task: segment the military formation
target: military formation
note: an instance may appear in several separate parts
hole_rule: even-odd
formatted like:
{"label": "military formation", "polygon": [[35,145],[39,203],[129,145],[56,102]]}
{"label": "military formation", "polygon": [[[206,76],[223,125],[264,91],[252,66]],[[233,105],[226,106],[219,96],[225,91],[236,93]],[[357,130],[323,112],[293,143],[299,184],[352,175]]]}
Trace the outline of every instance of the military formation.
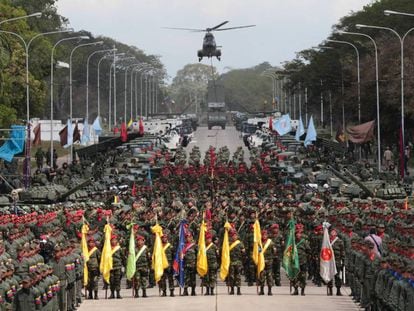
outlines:
{"label": "military formation", "polygon": [[[177,296],[216,295],[217,283],[220,279],[224,236],[228,236],[230,264],[224,279],[229,295],[242,295],[244,285],[257,287],[258,295],[273,295],[272,288],[281,285],[282,265],[290,221],[294,222],[295,242],[298,254],[299,270],[290,280],[290,295],[306,295],[306,287],[310,281],[317,286],[325,286],[327,296],[342,295],[341,287],[349,285],[354,301],[367,310],[414,310],[414,211],[407,200],[385,200],[377,198],[344,198],[323,185],[311,189],[282,170],[283,162],[277,155],[286,147],[276,140],[277,149],[264,150],[254,147],[248,155],[240,146],[232,155],[227,147],[218,148],[210,147],[203,156],[196,146],[188,153],[180,147],[174,155],[165,149],[147,150],[153,155],[150,162],[154,169],[153,176],[147,174],[141,182],[122,187],[122,171],[129,171],[126,166],[119,168],[115,165],[131,156],[126,149],[122,152],[110,150],[87,163],[74,162],[42,172],[42,162],[32,181],[39,184],[51,184],[56,179],[63,183],[76,179],[95,177],[97,182],[105,177],[99,167],[113,167],[112,186],[103,191],[89,188],[88,199],[47,205],[27,205],[16,208],[6,206],[1,210],[0,225],[3,238],[0,243],[0,310],[75,310],[84,299],[122,299],[121,288],[125,283],[134,298],[147,298],[147,288],[158,287],[160,296]],[[330,222],[329,237],[335,259],[337,274],[328,282],[323,281],[320,275],[321,248],[324,222]],[[150,228],[157,224],[163,228],[162,248],[168,263],[159,282],[155,282],[153,266],[153,253],[155,237]],[[101,264],[104,241],[104,226],[109,223],[112,228],[111,244],[112,266],[108,283],[102,281]],[[207,229],[205,240],[208,272],[200,279],[197,273],[198,242],[201,219],[206,221]],[[252,255],[255,247],[254,224],[258,219],[260,224],[261,246],[265,267],[259,271]],[[135,240],[134,275],[126,276],[130,250],[130,234],[133,228]],[[82,227],[86,222],[89,228],[87,235],[87,256],[81,252]],[[297,164],[305,169],[311,165],[314,152],[307,152]],[[182,252],[177,252],[180,241],[180,224],[185,221]],[[183,262],[183,281],[179,280],[180,274],[177,258]],[[100,297],[98,293],[103,282],[106,297]]]}

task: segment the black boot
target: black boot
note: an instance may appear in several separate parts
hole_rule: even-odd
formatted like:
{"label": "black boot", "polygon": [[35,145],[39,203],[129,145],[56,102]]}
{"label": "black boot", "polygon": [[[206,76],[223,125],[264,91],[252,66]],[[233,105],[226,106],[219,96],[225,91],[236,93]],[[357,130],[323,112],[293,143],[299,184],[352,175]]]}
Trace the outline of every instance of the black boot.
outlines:
{"label": "black boot", "polygon": [[117,294],[116,297],[118,299],[122,299],[121,295],[120,294],[120,290],[117,290],[116,293]]}
{"label": "black boot", "polygon": [[342,294],[340,288],[341,287],[337,287],[337,290],[336,295],[338,296],[342,296]]}
{"label": "black boot", "polygon": [[174,293],[174,289],[170,289],[170,297],[175,297]]}
{"label": "black boot", "polygon": [[298,295],[299,293],[298,292],[298,288],[296,287],[294,287],[294,293],[293,291],[292,295]]}
{"label": "black boot", "polygon": [[268,290],[268,296],[272,296],[273,294],[272,293],[272,289],[269,285]]}
{"label": "black boot", "polygon": [[261,286],[260,289],[259,295],[264,295],[264,286]]}
{"label": "black boot", "polygon": [[147,298],[146,291],[146,289],[142,289],[142,296],[143,298]]}
{"label": "black boot", "polygon": [[93,295],[92,291],[89,291],[88,296],[87,300],[88,299],[93,299]]}
{"label": "black boot", "polygon": [[240,287],[237,287],[237,295],[242,295],[241,292],[241,291]]}
{"label": "black boot", "polygon": [[231,289],[229,295],[234,295],[234,287],[231,287]]}
{"label": "black boot", "polygon": [[205,295],[208,295],[206,296],[210,295],[210,287],[206,287],[206,291]]}
{"label": "black boot", "polygon": [[98,291],[94,291],[94,299],[97,300],[98,300]]}
{"label": "black boot", "polygon": [[189,289],[185,288],[184,287],[183,296],[188,296],[189,294],[188,295],[188,290]]}
{"label": "black boot", "polygon": [[196,296],[195,287],[194,285],[192,288],[191,286],[191,296]]}
{"label": "black boot", "polygon": [[111,293],[108,299],[114,299],[115,298],[114,293],[113,289],[112,291],[111,289]]}
{"label": "black boot", "polygon": [[166,291],[167,290],[162,290],[162,294],[161,295],[162,297],[166,297],[167,296]]}
{"label": "black boot", "polygon": [[275,283],[275,286],[280,287],[281,285],[280,279],[279,281],[278,279]]}
{"label": "black boot", "polygon": [[211,287],[210,290],[210,295],[212,295],[213,297],[214,293],[214,287]]}
{"label": "black boot", "polygon": [[305,288],[301,288],[301,295],[304,296],[305,296]]}
{"label": "black boot", "polygon": [[333,295],[333,291],[332,287],[328,287],[327,290],[327,296],[332,296]]}
{"label": "black boot", "polygon": [[139,291],[137,287],[134,291],[134,298],[139,298]]}

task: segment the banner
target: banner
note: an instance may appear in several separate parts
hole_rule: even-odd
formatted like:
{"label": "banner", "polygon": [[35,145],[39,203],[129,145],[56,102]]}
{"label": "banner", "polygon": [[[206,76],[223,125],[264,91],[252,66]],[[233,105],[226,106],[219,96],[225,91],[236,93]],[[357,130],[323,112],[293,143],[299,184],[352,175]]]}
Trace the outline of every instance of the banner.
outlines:
{"label": "banner", "polygon": [[90,140],[90,127],[88,122],[88,118],[85,118],[84,121],[84,125],[82,133],[81,143],[82,145],[86,145]]}
{"label": "banner", "polygon": [[185,244],[185,230],[186,220],[181,220],[179,230],[179,237],[177,249],[174,260],[173,265],[174,274],[176,277],[178,281],[179,286],[183,288],[184,286],[184,263],[183,252]]}
{"label": "banner", "polygon": [[134,276],[136,272],[136,266],[135,245],[135,239],[134,224],[127,225],[127,229],[129,227],[131,231],[130,232],[130,237],[129,242],[128,253],[126,269],[126,276],[127,280],[131,280]]}
{"label": "banner", "polygon": [[102,251],[100,265],[100,271],[102,275],[103,279],[106,283],[110,284],[110,271],[112,268],[113,263],[112,260],[112,252],[111,241],[110,243],[111,237],[112,229],[109,223],[107,223],[104,228],[104,233],[105,237],[104,240],[104,245]]}
{"label": "banner", "polygon": [[205,236],[207,229],[206,225],[203,218],[201,225],[200,226],[198,244],[197,265],[197,271],[201,278],[202,277],[206,275],[208,271],[208,267],[206,251]]}
{"label": "banner", "polygon": [[317,132],[316,132],[313,120],[313,118],[311,115],[309,122],[307,131],[304,143],[305,148],[306,147],[311,144],[312,144],[312,142],[316,141],[317,136]]}
{"label": "banner", "polygon": [[286,246],[283,254],[282,265],[289,279],[292,280],[296,277],[299,272],[300,267],[299,264],[299,260],[298,253],[295,240],[295,223],[293,219],[289,221],[289,230],[286,243]]}
{"label": "banner", "polygon": [[300,141],[300,137],[304,134],[305,134],[305,131],[303,122],[301,116],[300,116],[299,120],[299,124],[297,128],[295,136],[295,140],[299,142]]}
{"label": "banner", "polygon": [[13,159],[14,155],[22,152],[24,148],[25,142],[25,138],[26,128],[25,126],[17,125],[12,125],[11,128],[11,132],[10,137],[0,148],[0,158],[10,163]]}
{"label": "banner", "polygon": [[102,132],[102,130],[99,119],[99,116],[97,116],[92,125],[93,130],[94,129],[96,136],[100,136],[100,135]]}
{"label": "banner", "polygon": [[153,246],[152,261],[152,269],[154,270],[154,274],[155,282],[158,283],[161,278],[162,278],[164,271],[168,266],[168,261],[162,244],[161,237],[163,235],[162,228],[158,223],[156,225],[151,227],[151,231],[155,234],[154,247]]}
{"label": "banner", "polygon": [[282,116],[282,117],[275,121],[273,121],[273,130],[277,131],[277,133],[281,136],[282,136],[290,132],[292,128],[291,125],[291,120],[289,115],[287,114],[286,114]]}
{"label": "banner", "polygon": [[348,126],[346,130],[347,135],[349,140],[354,143],[358,143],[359,144],[367,142],[373,139],[374,135],[374,130],[375,120],[358,125],[354,126]]}
{"label": "banner", "polygon": [[324,221],[323,226],[324,230],[321,250],[320,255],[320,276],[326,283],[332,280],[337,272],[336,268],[334,252],[331,244],[328,232],[328,228],[330,227],[330,224]]}

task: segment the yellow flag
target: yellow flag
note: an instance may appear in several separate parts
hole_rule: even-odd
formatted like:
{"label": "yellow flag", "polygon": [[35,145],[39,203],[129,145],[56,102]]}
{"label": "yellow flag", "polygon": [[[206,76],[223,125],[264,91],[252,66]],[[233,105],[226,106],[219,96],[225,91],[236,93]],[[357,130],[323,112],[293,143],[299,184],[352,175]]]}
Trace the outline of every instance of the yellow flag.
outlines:
{"label": "yellow flag", "polygon": [[257,275],[259,275],[261,271],[263,271],[265,267],[265,266],[262,241],[260,224],[258,219],[257,218],[254,224],[254,232],[253,249],[252,258],[257,267]]}
{"label": "yellow flag", "polygon": [[206,275],[208,271],[208,265],[206,252],[205,237],[205,233],[207,230],[206,225],[203,218],[200,228],[198,243],[197,265],[197,271],[201,278],[202,277]]}
{"label": "yellow flag", "polygon": [[168,260],[166,256],[165,252],[163,248],[161,239],[162,233],[162,227],[157,223],[155,226],[151,227],[152,232],[155,234],[155,238],[153,251],[152,258],[152,268],[154,271],[154,275],[156,283],[158,283],[162,276],[164,272],[164,271],[168,266]]}
{"label": "yellow flag", "polygon": [[88,225],[84,223],[82,226],[81,231],[82,236],[81,239],[81,243],[82,253],[84,260],[84,269],[83,267],[84,272],[84,276],[83,281],[84,286],[87,286],[88,280],[88,274],[87,263],[89,259],[89,253],[87,245],[87,241],[86,236],[89,230],[89,229]]}
{"label": "yellow flag", "polygon": [[127,126],[128,128],[131,127],[132,123],[133,123],[133,119],[131,118],[128,123]]}
{"label": "yellow flag", "polygon": [[228,275],[230,263],[230,253],[229,244],[228,231],[230,230],[231,226],[227,221],[224,226],[225,230],[223,239],[222,248],[221,260],[220,273],[220,278],[224,281]]}
{"label": "yellow flag", "polygon": [[105,282],[109,284],[110,282],[110,271],[112,268],[112,251],[111,242],[110,244],[112,230],[111,226],[107,223],[104,228],[105,239],[104,240],[104,245],[102,250],[100,266],[100,271],[102,275]]}

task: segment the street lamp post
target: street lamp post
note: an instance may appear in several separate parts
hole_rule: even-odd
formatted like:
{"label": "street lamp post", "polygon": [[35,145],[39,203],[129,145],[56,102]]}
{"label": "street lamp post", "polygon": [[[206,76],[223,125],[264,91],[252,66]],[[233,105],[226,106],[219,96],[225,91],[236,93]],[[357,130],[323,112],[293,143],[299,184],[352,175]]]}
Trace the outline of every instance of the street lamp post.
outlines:
{"label": "street lamp post", "polygon": [[[98,41],[96,42],[92,42],[78,45],[73,48],[70,54],[69,63],[69,71],[70,75],[69,82],[70,89],[69,93],[70,97],[70,122],[72,122],[73,116],[73,78],[72,80],[73,72],[73,55],[76,50],[82,47],[90,46],[94,46],[103,44],[103,41]],[[70,162],[74,161],[73,160],[73,142],[70,146]],[[67,134],[70,135],[70,133]]]}
{"label": "street lamp post", "polygon": [[[131,110],[131,118],[133,118],[133,88],[134,88],[135,94],[135,112],[136,118],[138,115],[138,100],[137,84],[137,73],[144,68],[149,65],[146,63],[141,63],[133,65],[131,72],[131,104],[130,102]],[[135,87],[135,89],[133,86],[134,83]],[[135,76],[134,78],[134,74],[135,72]]]}
{"label": "street lamp post", "polygon": [[[358,107],[358,120],[360,124],[361,122],[361,106],[360,87],[361,83],[360,78],[360,60],[359,51],[357,47],[352,43],[347,41],[333,40],[327,40],[327,42],[337,43],[339,44],[348,45],[354,48],[357,58],[357,87]],[[345,124],[342,125],[345,126]]]}
{"label": "street lamp post", "polygon": [[[401,99],[401,130],[402,140],[401,145],[402,143],[401,150],[401,162],[400,174],[403,179],[405,175],[405,162],[404,164],[405,159],[404,155],[405,143],[405,130],[404,111],[404,107],[405,103],[404,94],[404,46],[405,40],[410,33],[414,30],[414,27],[409,29],[402,37],[398,32],[391,28],[387,27],[358,24],[355,26],[358,28],[365,28],[385,30],[389,31],[396,35],[399,40],[400,44],[400,51],[401,57],[400,62],[401,70],[400,68]],[[414,16],[413,14],[396,12],[387,10],[383,12],[387,15],[394,14],[410,16]]]}
{"label": "street lamp post", "polygon": [[56,42],[53,47],[51,53],[51,65],[50,69],[51,73],[50,88],[50,130],[51,134],[50,139],[50,157],[51,165],[53,168],[53,152],[54,154],[53,147],[53,129],[54,107],[54,72],[53,68],[54,62],[54,53],[58,45],[63,42],[67,41],[76,40],[89,39],[89,37],[87,36],[76,36],[78,37],[74,37],[64,38]]}
{"label": "street lamp post", "polygon": [[[99,53],[106,53],[115,51],[118,49],[103,49],[105,50],[100,50],[92,52],[88,57],[87,60],[86,80],[86,119],[90,118],[89,117],[89,66],[91,58],[95,55]],[[99,77],[98,80],[99,82]]]}
{"label": "street lamp post", "polygon": [[340,34],[344,34],[358,36],[362,36],[367,38],[370,39],[374,46],[375,54],[375,59],[376,81],[376,98],[377,120],[377,154],[378,170],[380,173],[381,169],[381,144],[380,137],[381,139],[380,132],[380,109],[379,111],[380,103],[379,85],[378,54],[378,50],[376,42],[372,37],[366,34],[362,33],[350,32],[341,31],[337,32]]}

